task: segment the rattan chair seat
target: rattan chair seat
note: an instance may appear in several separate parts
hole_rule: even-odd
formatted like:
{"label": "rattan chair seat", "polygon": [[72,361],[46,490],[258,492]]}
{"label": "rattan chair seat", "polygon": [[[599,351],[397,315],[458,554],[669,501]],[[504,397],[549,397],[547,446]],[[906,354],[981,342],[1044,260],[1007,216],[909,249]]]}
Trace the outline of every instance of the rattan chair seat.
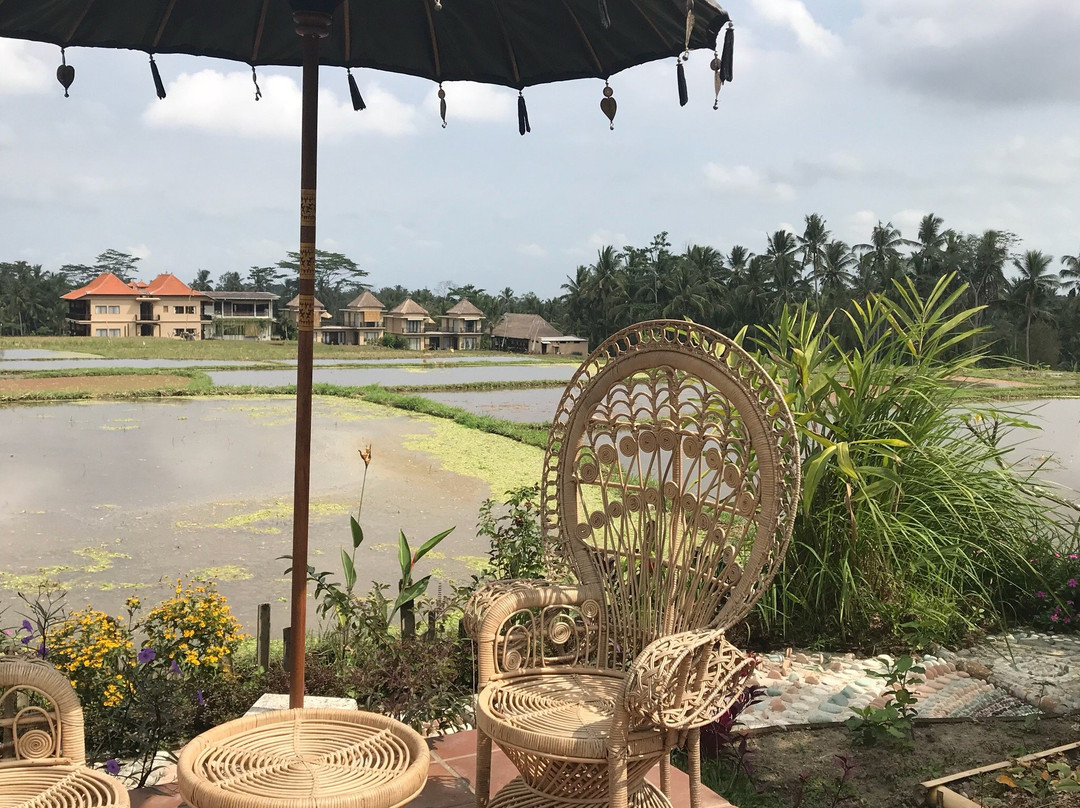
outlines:
{"label": "rattan chair seat", "polygon": [[[608,742],[616,705],[625,683],[625,674],[621,672],[597,671],[589,672],[526,674],[492,682],[479,696],[477,708],[478,726],[502,747],[524,748],[541,755],[604,762],[608,756]],[[663,733],[656,731],[631,733],[629,747],[630,756],[648,755],[663,751]]]}
{"label": "rattan chair seat", "polygon": [[193,808],[292,808],[318,806],[328,808],[389,808],[409,802],[425,786],[429,757],[426,741],[408,727],[387,717],[362,712],[324,709],[279,710],[229,722],[197,737],[181,753],[178,770],[181,793]]}
{"label": "rattan chair seat", "polygon": [[83,766],[62,764],[49,765],[37,765],[0,768],[0,808],[128,808],[129,800],[126,791],[119,782],[103,774]]}

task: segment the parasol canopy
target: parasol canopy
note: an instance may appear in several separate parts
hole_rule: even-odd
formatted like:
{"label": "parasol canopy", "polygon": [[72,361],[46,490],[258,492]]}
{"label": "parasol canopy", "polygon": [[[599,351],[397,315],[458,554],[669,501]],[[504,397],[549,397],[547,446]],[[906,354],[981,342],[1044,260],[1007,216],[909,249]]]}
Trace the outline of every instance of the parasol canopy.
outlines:
{"label": "parasol canopy", "polygon": [[588,77],[604,79],[631,66],[680,54],[688,49],[713,48],[728,15],[709,0],[691,2],[695,21],[686,43],[687,2],[683,0],[305,0],[149,0],[7,0],[0,3],[0,36],[46,42],[62,47],[97,47],[131,49],[154,54],[183,53],[235,60],[252,65],[302,65],[302,46],[295,30],[292,7],[332,13],[330,31],[320,47],[320,65],[378,69],[425,78],[435,82],[466,80],[520,88],[551,82]]}
{"label": "parasol canopy", "polygon": [[[130,49],[149,53],[153,81],[160,99],[167,95],[153,55],[174,53],[222,58],[250,64],[253,71],[260,65],[303,66],[302,83],[299,309],[293,521],[290,674],[290,707],[303,705],[307,578],[316,212],[316,173],[319,65],[378,69],[438,81],[473,81],[521,89],[539,84],[587,77],[605,80],[599,107],[613,124],[617,106],[607,79],[630,66],[665,58],[676,59],[679,103],[688,102],[683,64],[692,49],[713,49],[708,68],[713,73],[716,92],[732,77],[732,28],[728,25],[721,56],[716,42],[729,17],[713,0],[0,0],[0,36],[50,43],[60,47],[62,63],[56,74],[66,93],[76,74],[63,49],[74,47]],[[519,133],[531,132],[523,95],[518,98]],[[365,108],[351,73],[347,80],[355,109]],[[446,100],[440,87],[441,113],[446,124]]]}

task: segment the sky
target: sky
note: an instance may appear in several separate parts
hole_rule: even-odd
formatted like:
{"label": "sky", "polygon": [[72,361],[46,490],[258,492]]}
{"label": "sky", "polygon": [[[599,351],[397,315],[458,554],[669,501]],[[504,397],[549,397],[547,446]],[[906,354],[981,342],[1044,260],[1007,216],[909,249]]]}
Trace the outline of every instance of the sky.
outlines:
{"label": "sky", "polygon": [[[875,222],[891,222],[913,239],[921,216],[931,211],[964,233],[1005,228],[1056,259],[1080,250],[1080,3],[1053,0],[732,0],[724,5],[736,24],[734,75],[714,112],[709,52],[694,52],[686,66],[690,104],[678,107],[674,58],[630,69],[610,79],[619,106],[613,132],[599,108],[603,83],[592,79],[526,89],[532,134],[518,136],[515,91],[471,84],[447,84],[448,127],[440,127],[434,86],[423,80],[366,70],[354,71],[368,109],[352,111],[344,69],[321,70],[318,247],[347,255],[368,271],[371,285],[443,290],[456,284],[550,296],[603,246],[644,246],[663,230],[676,250],[703,243],[727,252],[736,243],[761,252],[768,233],[780,228],[802,233],[806,213],[823,214],[834,236],[853,244],[867,241]],[[66,59],[77,71],[68,99],[54,77],[61,55],[56,47],[0,39],[0,261],[29,261],[52,271],[67,263],[89,263],[110,247],[139,256],[143,279],[168,271],[189,282],[201,268],[213,275],[276,263],[298,247],[300,70],[259,68],[262,100],[255,102],[250,67],[223,61],[162,54],[157,61],[169,95],[157,100],[145,53],[70,48]]]}

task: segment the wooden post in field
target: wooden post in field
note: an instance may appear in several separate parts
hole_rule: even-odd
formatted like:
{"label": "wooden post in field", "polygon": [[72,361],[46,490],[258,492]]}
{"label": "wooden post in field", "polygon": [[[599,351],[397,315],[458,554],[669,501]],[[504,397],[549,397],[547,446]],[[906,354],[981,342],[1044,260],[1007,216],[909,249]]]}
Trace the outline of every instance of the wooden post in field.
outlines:
{"label": "wooden post in field", "polygon": [[260,667],[265,671],[269,669],[270,641],[270,603],[263,603],[258,606],[256,650],[257,654],[257,661]]}

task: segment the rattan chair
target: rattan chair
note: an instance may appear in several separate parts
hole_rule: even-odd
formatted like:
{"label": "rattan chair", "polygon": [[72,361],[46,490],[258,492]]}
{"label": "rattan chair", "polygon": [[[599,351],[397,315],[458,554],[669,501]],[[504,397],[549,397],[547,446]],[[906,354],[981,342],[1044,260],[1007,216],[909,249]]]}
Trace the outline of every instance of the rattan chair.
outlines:
{"label": "rattan chair", "polygon": [[[700,728],[714,720],[740,695],[754,662],[726,641],[724,631],[743,620],[773,578],[789,542],[800,488],[800,458],[792,417],[776,384],[744,350],[713,330],[680,321],[652,321],[629,328],[608,339],[587,359],[570,382],[555,415],[544,464],[541,511],[545,534],[578,581],[569,587],[543,581],[501,581],[480,589],[467,605],[465,624],[477,647],[477,805],[522,808],[545,806],[667,808],[670,750],[687,747],[692,807],[700,804]],[[489,799],[492,742],[500,746],[521,775]],[[661,763],[660,790],[644,780],[656,763]]]}
{"label": "rattan chair", "polygon": [[126,808],[130,805],[126,789],[116,780],[85,765],[83,718],[80,702],[67,678],[45,661],[15,656],[0,656],[0,808]]}

